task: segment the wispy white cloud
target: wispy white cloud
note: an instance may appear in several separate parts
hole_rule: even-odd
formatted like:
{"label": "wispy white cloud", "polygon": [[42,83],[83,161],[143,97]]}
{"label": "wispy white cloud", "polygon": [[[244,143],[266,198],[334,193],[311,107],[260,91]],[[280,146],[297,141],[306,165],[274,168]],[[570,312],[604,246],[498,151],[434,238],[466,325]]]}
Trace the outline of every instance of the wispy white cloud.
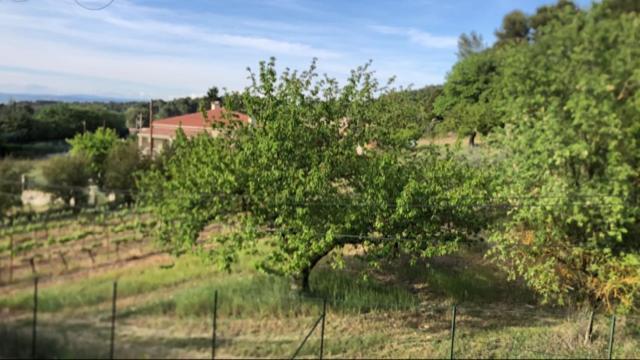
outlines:
{"label": "wispy white cloud", "polygon": [[[101,23],[109,26],[108,33],[116,33],[117,41],[123,44],[134,39],[144,38],[144,40],[171,37],[190,42],[240,48],[265,52],[274,55],[282,54],[293,56],[327,58],[337,58],[342,56],[337,52],[298,42],[253,35],[237,34],[219,31],[213,31],[202,26],[177,24],[165,20],[155,19],[151,17],[157,10],[129,4],[125,2],[122,9],[109,11],[103,13],[71,11],[67,8],[58,6],[52,7],[52,11],[44,14],[25,13],[21,14],[0,13],[0,27],[27,28],[58,32],[79,37],[87,37],[87,32],[75,30],[82,27],[72,26],[79,21],[91,21],[94,28]],[[104,34],[98,37],[93,36],[91,40],[100,41]],[[128,32],[128,36],[120,36],[122,32]],[[72,13],[74,21],[68,20]],[[140,50],[140,46],[136,45],[135,50]]]}
{"label": "wispy white cloud", "polygon": [[377,25],[370,28],[377,33],[388,35],[401,36],[406,38],[411,42],[427,48],[442,49],[454,49],[457,45],[457,37],[436,35],[416,29],[412,28],[391,27],[389,26]]}
{"label": "wispy white cloud", "polygon": [[[248,84],[246,68],[272,55],[278,57],[279,66],[305,69],[313,57],[320,58],[320,71],[342,80],[349,75],[349,70],[372,58],[384,77],[395,75],[403,82],[428,83],[443,77],[444,71],[440,65],[433,66],[433,59],[451,48],[451,38],[434,35],[411,28],[376,27],[376,35],[366,29],[369,21],[327,22],[331,15],[321,12],[330,10],[321,3],[308,3],[297,0],[273,0],[265,4],[260,0],[239,0],[240,5],[228,4],[198,8],[191,2],[171,2],[167,7],[144,4],[135,0],[116,0],[112,6],[100,12],[87,11],[75,5],[74,0],[39,0],[20,3],[0,0],[0,89],[6,91],[10,89],[33,91],[46,88],[53,93],[84,93],[98,95],[139,97],[140,95],[162,97],[200,93],[212,85],[238,90]],[[425,47],[445,50],[431,51],[422,58],[412,62],[402,62],[410,49],[400,49],[387,46],[379,33],[405,37],[412,42]],[[219,6],[227,6],[227,12]]]}
{"label": "wispy white cloud", "polygon": [[[323,59],[339,59],[343,54],[302,42],[251,33],[252,29],[245,26],[240,29],[227,29],[220,23],[207,24],[194,21],[199,16],[187,12],[171,14],[159,9],[145,7],[123,0],[104,11],[96,12],[84,11],[73,5],[55,0],[41,0],[37,2],[14,4],[0,3],[0,33],[4,34],[0,46],[0,68],[3,74],[0,83],[4,90],[33,88],[32,84],[40,82],[59,91],[86,92],[103,95],[117,93],[128,96],[138,96],[141,92],[150,96],[162,97],[199,92],[214,84],[234,90],[242,88],[246,83],[246,67],[273,55],[293,61],[309,62],[312,57]],[[25,86],[18,85],[22,77]]]}

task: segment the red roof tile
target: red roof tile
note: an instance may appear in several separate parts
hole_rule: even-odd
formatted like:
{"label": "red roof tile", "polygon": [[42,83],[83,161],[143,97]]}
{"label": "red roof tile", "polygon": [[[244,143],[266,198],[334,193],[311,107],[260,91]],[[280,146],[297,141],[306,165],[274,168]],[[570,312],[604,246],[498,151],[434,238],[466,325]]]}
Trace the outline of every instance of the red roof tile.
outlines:
{"label": "red roof tile", "polygon": [[[153,121],[153,131],[154,137],[158,136],[165,137],[174,137],[178,128],[182,128],[187,136],[193,136],[197,134],[211,129],[213,122],[227,122],[229,118],[249,124],[251,120],[249,116],[245,114],[237,112],[229,112],[221,108],[218,108],[207,111],[207,119],[205,120],[201,112],[194,113],[171,117]],[[147,136],[150,132],[150,128],[142,128],[139,133]]]}

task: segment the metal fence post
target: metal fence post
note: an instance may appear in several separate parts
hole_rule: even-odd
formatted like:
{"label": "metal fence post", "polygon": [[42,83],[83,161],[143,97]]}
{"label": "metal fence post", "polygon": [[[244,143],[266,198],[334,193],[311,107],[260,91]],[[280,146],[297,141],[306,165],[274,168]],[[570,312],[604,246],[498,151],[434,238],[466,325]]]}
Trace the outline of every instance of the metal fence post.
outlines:
{"label": "metal fence post", "polygon": [[327,298],[323,299],[323,307],[322,320],[321,327],[320,356],[319,355],[320,360],[324,359],[323,358],[324,340],[325,325],[326,313],[326,303],[327,303],[326,299]]}
{"label": "metal fence post", "polygon": [[117,291],[117,281],[114,281],[113,285],[112,308],[111,327],[110,350],[110,359],[114,359],[114,353],[115,335],[116,313]]}
{"label": "metal fence post", "polygon": [[[13,232],[11,232],[9,236],[10,244],[10,256],[9,275],[9,283],[13,283],[13,272],[14,252],[14,245]],[[11,228],[11,231],[13,231],[13,228]]]}
{"label": "metal fence post", "polygon": [[37,329],[37,320],[38,298],[38,279],[37,275],[34,279],[34,286],[33,311],[32,334],[32,358],[35,359],[36,357]]}
{"label": "metal fence post", "polygon": [[452,313],[451,332],[451,336],[450,355],[450,359],[454,359],[454,344],[455,340],[456,320],[456,315],[457,311],[456,304],[453,304],[452,309]]}
{"label": "metal fence post", "polygon": [[586,334],[585,335],[585,339],[584,341],[585,345],[591,342],[593,329],[594,316],[594,312],[595,311],[591,310],[589,320],[589,322]]}
{"label": "metal fence post", "polygon": [[616,318],[615,314],[613,314],[611,320],[610,337],[609,341],[608,352],[608,359],[612,359],[615,330],[616,322]]}
{"label": "metal fence post", "polygon": [[310,331],[309,331],[305,337],[292,356],[291,359],[295,359],[306,342],[320,323],[323,319],[321,315],[314,324]]}
{"label": "metal fence post", "polygon": [[218,291],[216,290],[214,293],[213,309],[212,318],[212,345],[211,343],[212,348],[211,359],[215,359],[216,348],[216,344],[217,316]]}

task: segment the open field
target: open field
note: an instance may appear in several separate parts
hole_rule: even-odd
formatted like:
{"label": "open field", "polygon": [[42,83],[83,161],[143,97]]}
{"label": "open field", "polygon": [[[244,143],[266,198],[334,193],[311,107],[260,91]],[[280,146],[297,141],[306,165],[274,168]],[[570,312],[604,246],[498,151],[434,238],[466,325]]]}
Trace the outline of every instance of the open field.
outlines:
{"label": "open field", "polygon": [[[321,298],[328,300],[324,356],[332,357],[449,357],[451,305],[458,304],[455,354],[457,358],[498,357],[572,357],[601,358],[606,356],[610,319],[602,313],[595,317],[593,341],[586,346],[583,341],[588,322],[588,312],[573,308],[537,307],[534,295],[517,284],[504,282],[504,276],[482,259],[477,248],[468,248],[461,255],[436,258],[411,268],[403,258],[390,262],[378,270],[368,270],[357,249],[348,249],[345,269],[335,269],[322,262],[311,276],[311,294],[302,295],[292,292],[289,280],[256,272],[254,264],[261,254],[245,254],[229,273],[218,270],[213,264],[191,254],[174,258],[152,241],[148,230],[153,223],[146,214],[127,209],[48,221],[46,227],[41,220],[4,228],[0,236],[2,275],[0,356],[30,357],[33,296],[32,276],[40,275],[38,326],[38,355],[45,357],[108,357],[110,337],[112,282],[118,280],[116,358],[171,357],[206,358],[210,356],[212,295],[215,289],[219,292],[217,353],[219,357],[290,357],[321,313]],[[614,357],[636,358],[640,356],[640,318],[629,316],[617,318]],[[300,357],[317,357],[320,340],[316,330],[301,351]],[[9,284],[7,270],[9,241],[13,242],[15,267]],[[35,260],[35,272],[30,260]]]}

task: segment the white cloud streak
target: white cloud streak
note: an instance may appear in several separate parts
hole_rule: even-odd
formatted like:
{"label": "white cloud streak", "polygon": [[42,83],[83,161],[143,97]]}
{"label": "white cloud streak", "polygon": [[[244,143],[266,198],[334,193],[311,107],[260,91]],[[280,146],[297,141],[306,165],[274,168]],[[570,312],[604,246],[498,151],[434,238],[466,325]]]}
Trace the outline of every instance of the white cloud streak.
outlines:
{"label": "white cloud streak", "polygon": [[[94,12],[81,9],[71,0],[42,0],[17,3],[0,0],[0,90],[21,92],[47,88],[52,93],[79,93],[137,98],[142,94],[153,97],[166,97],[199,93],[213,85],[238,90],[247,85],[246,68],[272,55],[277,56],[280,67],[307,68],[312,57],[319,57],[322,71],[328,71],[329,75],[344,79],[352,68],[372,57],[385,69],[384,73],[428,84],[445,72],[438,67],[426,68],[427,58],[414,63],[404,63],[396,60],[406,58],[404,53],[393,54],[393,48],[377,48],[373,42],[381,38],[354,24],[329,28],[325,21],[305,22],[288,21],[287,16],[253,21],[252,16],[226,15],[222,12],[200,13],[157,7],[142,6],[127,0],[119,0],[103,11]],[[405,37],[420,46],[447,49],[455,45],[455,39],[434,35],[409,28],[381,27],[374,29],[378,33]],[[299,4],[297,0],[276,0],[276,6],[294,7]],[[350,38],[349,29],[359,36]]]}
{"label": "white cloud streak", "polygon": [[411,42],[426,48],[439,49],[454,49],[457,45],[457,37],[433,35],[433,34],[416,29],[410,28],[406,28],[394,27],[378,25],[379,26],[371,26],[372,30],[378,33],[388,35],[401,36],[406,38]]}

